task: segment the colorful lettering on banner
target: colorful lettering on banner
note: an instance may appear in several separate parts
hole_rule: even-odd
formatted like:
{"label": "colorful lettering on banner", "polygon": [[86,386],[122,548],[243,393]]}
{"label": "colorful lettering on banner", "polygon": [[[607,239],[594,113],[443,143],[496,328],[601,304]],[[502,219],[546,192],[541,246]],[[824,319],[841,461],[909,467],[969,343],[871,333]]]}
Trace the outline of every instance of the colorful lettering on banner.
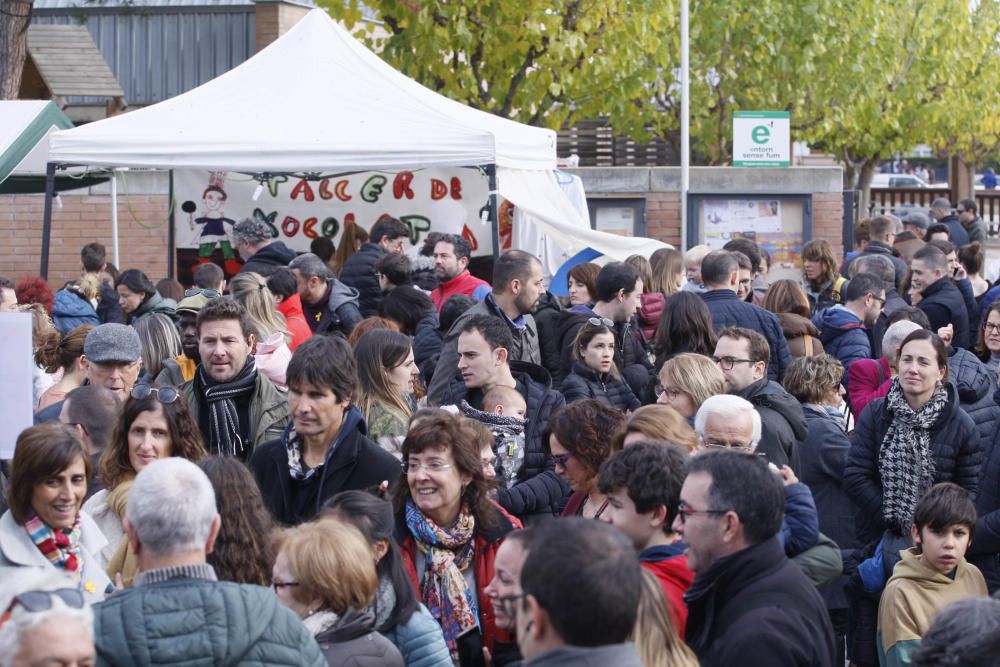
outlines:
{"label": "colorful lettering on banner", "polygon": [[461,234],[469,241],[475,256],[488,255],[492,252],[490,226],[479,214],[488,202],[488,183],[478,169],[453,168],[398,171],[367,171],[343,173],[305,173],[264,176],[231,172],[173,171],[175,244],[177,248],[179,274],[183,280],[198,263],[209,261],[217,262],[230,276],[241,265],[231,238],[232,226],[241,220],[252,218],[266,224],[271,236],[296,252],[309,252],[312,241],[319,238],[328,238],[337,244],[345,227],[352,222],[367,230],[381,215],[390,215],[404,222],[410,229],[410,245],[419,245],[431,231]]}

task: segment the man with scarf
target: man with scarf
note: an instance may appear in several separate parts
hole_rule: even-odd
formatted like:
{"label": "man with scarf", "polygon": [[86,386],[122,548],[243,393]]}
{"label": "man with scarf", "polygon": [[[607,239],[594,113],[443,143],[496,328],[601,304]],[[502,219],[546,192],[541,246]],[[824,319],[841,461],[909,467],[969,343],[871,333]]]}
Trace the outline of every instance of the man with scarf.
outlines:
{"label": "man with scarf", "polygon": [[211,454],[237,457],[246,462],[257,446],[280,435],[289,419],[288,404],[271,382],[256,370],[252,351],[256,342],[252,324],[245,309],[229,297],[213,299],[201,309],[197,321],[200,363],[193,379],[181,385],[180,389],[187,399],[193,416],[198,423],[207,449]]}
{"label": "man with scarf", "polygon": [[250,464],[265,502],[277,522],[287,525],[297,525],[314,517],[327,499],[344,490],[373,491],[393,485],[402,471],[396,458],[367,437],[365,421],[359,409],[351,404],[354,388],[358,386],[356,360],[349,344],[341,336],[314,336],[297,348],[287,368],[288,394],[291,422],[276,438],[256,450]]}

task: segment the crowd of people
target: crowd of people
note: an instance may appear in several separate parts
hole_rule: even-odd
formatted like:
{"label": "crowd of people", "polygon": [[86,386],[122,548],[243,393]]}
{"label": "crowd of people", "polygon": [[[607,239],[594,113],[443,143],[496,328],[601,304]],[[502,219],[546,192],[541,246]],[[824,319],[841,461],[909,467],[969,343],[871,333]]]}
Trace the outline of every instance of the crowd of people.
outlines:
{"label": "crowd of people", "polygon": [[523,249],[499,253],[486,280],[470,273],[471,248],[463,237],[433,233],[412,249],[410,227],[386,215],[366,230],[348,224],[339,248],[320,238],[302,255],[272,239],[266,224],[249,218],[234,226],[232,246],[245,263],[231,279],[205,258],[188,288],[109,265],[98,242],[82,248],[83,274],[46,298],[44,282],[0,280],[0,311],[25,310],[33,315],[35,425],[19,434],[13,459],[0,465],[0,665],[214,665],[599,666],[858,665],[996,665],[1000,659],[1000,535],[1000,291],[983,280],[984,246],[969,237],[976,211],[964,200],[956,217],[948,202],[935,202],[934,218],[879,216],[858,224],[857,246],[841,258],[819,238],[802,247],[802,280],[770,279],[771,257],[751,239],[571,267],[562,300],[546,288],[542,263]]}

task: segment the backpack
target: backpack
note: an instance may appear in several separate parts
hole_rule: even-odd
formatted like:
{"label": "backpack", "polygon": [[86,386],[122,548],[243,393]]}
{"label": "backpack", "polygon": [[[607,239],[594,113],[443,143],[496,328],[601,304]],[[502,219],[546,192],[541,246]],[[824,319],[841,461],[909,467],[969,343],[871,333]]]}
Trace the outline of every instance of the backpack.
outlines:
{"label": "backpack", "polygon": [[838,275],[834,280],[831,293],[831,299],[836,304],[843,304],[842,288],[848,281],[842,276]]}

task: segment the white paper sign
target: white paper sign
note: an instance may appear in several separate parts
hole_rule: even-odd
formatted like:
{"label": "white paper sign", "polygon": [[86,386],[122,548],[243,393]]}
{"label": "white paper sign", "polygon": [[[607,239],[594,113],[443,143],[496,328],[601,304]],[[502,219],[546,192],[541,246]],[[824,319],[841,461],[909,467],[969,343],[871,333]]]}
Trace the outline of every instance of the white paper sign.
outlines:
{"label": "white paper sign", "polygon": [[13,458],[17,437],[25,429],[33,425],[33,403],[32,315],[28,313],[0,313],[0,338],[4,343],[0,348],[0,394],[4,402],[4,417],[0,422],[0,459],[9,459]]}

